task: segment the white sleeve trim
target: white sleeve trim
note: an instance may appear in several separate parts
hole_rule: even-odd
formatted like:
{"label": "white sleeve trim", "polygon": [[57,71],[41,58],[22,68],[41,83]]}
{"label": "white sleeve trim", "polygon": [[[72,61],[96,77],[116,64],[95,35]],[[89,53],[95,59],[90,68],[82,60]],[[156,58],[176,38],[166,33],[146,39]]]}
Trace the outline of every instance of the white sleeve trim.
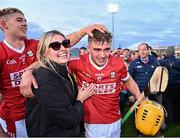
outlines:
{"label": "white sleeve trim", "polygon": [[130,78],[128,77],[130,76],[128,72],[127,75],[125,78],[121,79],[124,83],[125,82]]}

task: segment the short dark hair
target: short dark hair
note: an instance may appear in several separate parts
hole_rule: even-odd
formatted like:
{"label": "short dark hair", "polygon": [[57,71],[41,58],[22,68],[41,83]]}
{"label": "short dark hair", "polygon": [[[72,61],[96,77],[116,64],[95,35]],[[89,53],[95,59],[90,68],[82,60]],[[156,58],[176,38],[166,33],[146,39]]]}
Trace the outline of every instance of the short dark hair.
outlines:
{"label": "short dark hair", "polygon": [[131,54],[135,55],[135,53],[138,53],[138,50],[133,50],[135,51],[131,51]]}
{"label": "short dark hair", "polygon": [[92,38],[90,35],[88,38],[88,42],[90,42],[94,41],[100,43],[104,44],[103,43],[105,42],[110,43],[112,42],[112,36],[110,32],[105,31],[104,33],[100,31],[95,29],[95,30],[92,31],[93,35]]}
{"label": "short dark hair", "polygon": [[152,51],[151,53],[156,59],[158,56],[158,54],[156,52]]}
{"label": "short dark hair", "polygon": [[88,48],[84,47],[80,47],[80,51],[81,49],[85,50]]}
{"label": "short dark hair", "polygon": [[2,18],[4,16],[9,15],[15,13],[19,13],[23,15],[25,14],[20,10],[16,8],[14,8],[8,7],[10,8],[6,8],[0,9],[0,18]]}
{"label": "short dark hair", "polygon": [[127,50],[128,51],[130,51],[130,49],[126,48],[122,50],[124,51],[123,52]]}

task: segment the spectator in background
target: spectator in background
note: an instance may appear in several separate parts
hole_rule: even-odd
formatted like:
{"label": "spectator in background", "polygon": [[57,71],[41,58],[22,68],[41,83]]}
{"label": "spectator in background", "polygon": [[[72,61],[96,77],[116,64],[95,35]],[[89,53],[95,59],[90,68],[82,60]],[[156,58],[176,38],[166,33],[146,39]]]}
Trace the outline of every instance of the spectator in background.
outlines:
{"label": "spectator in background", "polygon": [[137,59],[138,57],[139,59],[139,54],[138,50],[134,50],[136,51],[132,51],[130,55],[131,61],[133,61]]}
{"label": "spectator in background", "polygon": [[[141,43],[138,47],[139,54],[139,58],[133,61],[129,64],[129,70],[128,70],[130,74],[136,82],[138,85],[141,92],[145,90],[147,87],[150,79],[153,74],[154,71],[157,66],[159,66],[159,62],[151,55],[149,55],[149,47],[147,43]],[[154,95],[150,95],[149,97],[150,99],[158,102],[161,103],[161,96]]]}
{"label": "spectator in background", "polygon": [[122,48],[119,47],[117,50],[117,56],[120,57],[121,57],[123,49],[122,51]]}
{"label": "spectator in background", "polygon": [[152,55],[153,50],[151,46],[149,45],[148,44],[149,55]]}
{"label": "spectator in background", "polygon": [[[146,90],[147,89],[149,81],[155,70],[155,69],[159,64],[159,62],[151,55],[149,55],[149,47],[147,43],[140,43],[138,47],[139,54],[139,58],[133,61],[129,64],[129,66],[128,70],[130,74],[135,81],[138,85],[139,88],[141,92]],[[147,97],[151,100],[157,101],[157,102],[161,104],[162,102],[162,97],[161,93],[159,93],[155,95],[150,95]],[[140,132],[136,132],[139,133],[137,134],[141,136]],[[146,93],[145,94],[146,96]]]}
{"label": "spectator in background", "polygon": [[173,64],[172,62],[171,67],[179,72],[180,72],[180,59],[176,60],[178,61],[173,61]]}
{"label": "spectator in background", "polygon": [[124,49],[123,48],[122,55],[122,56],[127,65],[131,62],[130,53],[130,49],[126,49],[128,48]]}
{"label": "spectator in background", "polygon": [[87,48],[85,47],[80,47],[79,55],[83,55],[87,53]]}
{"label": "spectator in background", "polygon": [[122,48],[119,48],[111,52],[111,56],[112,55],[116,57],[122,57]]}
{"label": "spectator in background", "polygon": [[158,59],[158,54],[156,52],[152,51],[151,54],[153,56],[157,59]]}
{"label": "spectator in background", "polygon": [[163,94],[163,104],[166,109],[168,113],[167,122],[169,124],[180,123],[180,88],[180,73],[178,69],[179,68],[180,70],[180,60],[175,57],[175,52],[174,47],[168,47],[166,51],[166,58],[159,61],[161,65],[166,67],[168,70],[169,74],[169,78],[168,85],[166,90]]}
{"label": "spectator in background", "polygon": [[161,55],[163,56],[160,57],[160,59],[165,59],[166,58],[166,54],[165,53]]}
{"label": "spectator in background", "polygon": [[157,59],[158,59],[158,55],[154,50],[153,52],[153,48],[150,46],[148,46],[149,51],[149,55],[151,55],[155,57]]}

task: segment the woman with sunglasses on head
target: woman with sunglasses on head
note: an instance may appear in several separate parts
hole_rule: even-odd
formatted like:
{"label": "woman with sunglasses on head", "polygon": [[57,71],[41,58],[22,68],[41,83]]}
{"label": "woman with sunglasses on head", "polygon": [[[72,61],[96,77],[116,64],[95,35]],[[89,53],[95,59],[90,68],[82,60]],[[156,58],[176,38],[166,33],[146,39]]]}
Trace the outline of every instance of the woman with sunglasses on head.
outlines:
{"label": "woman with sunglasses on head", "polygon": [[66,39],[63,34],[55,30],[45,33],[41,38],[39,44],[37,53],[37,57],[41,67],[33,72],[36,79],[39,87],[37,89],[33,88],[33,92],[35,96],[34,98],[27,98],[27,106],[26,123],[28,135],[30,137],[34,136],[38,137],[39,136],[44,137],[48,136],[53,137],[61,136],[65,137],[72,136],[80,136],[79,131],[79,122],[81,121],[83,113],[83,101],[90,97],[93,93],[94,88],[93,84],[86,88],[81,88],[77,93],[77,86],[73,77],[68,73],[68,69],[66,65],[69,60],[70,54],[69,50],[70,44],[70,40]]}

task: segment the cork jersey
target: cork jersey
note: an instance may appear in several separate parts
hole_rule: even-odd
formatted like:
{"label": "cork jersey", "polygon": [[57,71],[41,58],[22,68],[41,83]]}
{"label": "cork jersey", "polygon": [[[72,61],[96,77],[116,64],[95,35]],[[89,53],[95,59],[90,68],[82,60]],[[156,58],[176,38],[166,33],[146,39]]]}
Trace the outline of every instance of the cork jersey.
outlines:
{"label": "cork jersey", "polygon": [[68,66],[70,71],[75,74],[77,82],[79,86],[87,86],[91,83],[95,83],[95,94],[89,98],[83,103],[84,107],[84,120],[86,123],[101,124],[105,124],[112,123],[118,120],[121,116],[119,106],[119,95],[121,86],[121,82],[120,80],[126,81],[128,79],[128,75],[126,67],[122,58],[119,58],[111,56],[110,57],[107,62],[107,64],[102,67],[99,67],[94,64],[91,60],[90,55],[86,54],[87,55],[80,56],[80,58],[79,59],[75,59],[70,61]]}
{"label": "cork jersey", "polygon": [[0,106],[0,117],[4,119],[4,120],[8,120],[17,121],[23,119],[25,116],[25,100],[26,100],[21,94],[19,89],[19,85],[21,80],[21,77],[25,69],[26,68],[34,62],[36,61],[36,53],[37,49],[38,41],[34,40],[25,40],[25,47],[18,51],[16,48],[16,50],[5,41],[4,42],[0,42],[0,52],[1,50],[0,59],[0,91],[2,94],[2,100]]}

